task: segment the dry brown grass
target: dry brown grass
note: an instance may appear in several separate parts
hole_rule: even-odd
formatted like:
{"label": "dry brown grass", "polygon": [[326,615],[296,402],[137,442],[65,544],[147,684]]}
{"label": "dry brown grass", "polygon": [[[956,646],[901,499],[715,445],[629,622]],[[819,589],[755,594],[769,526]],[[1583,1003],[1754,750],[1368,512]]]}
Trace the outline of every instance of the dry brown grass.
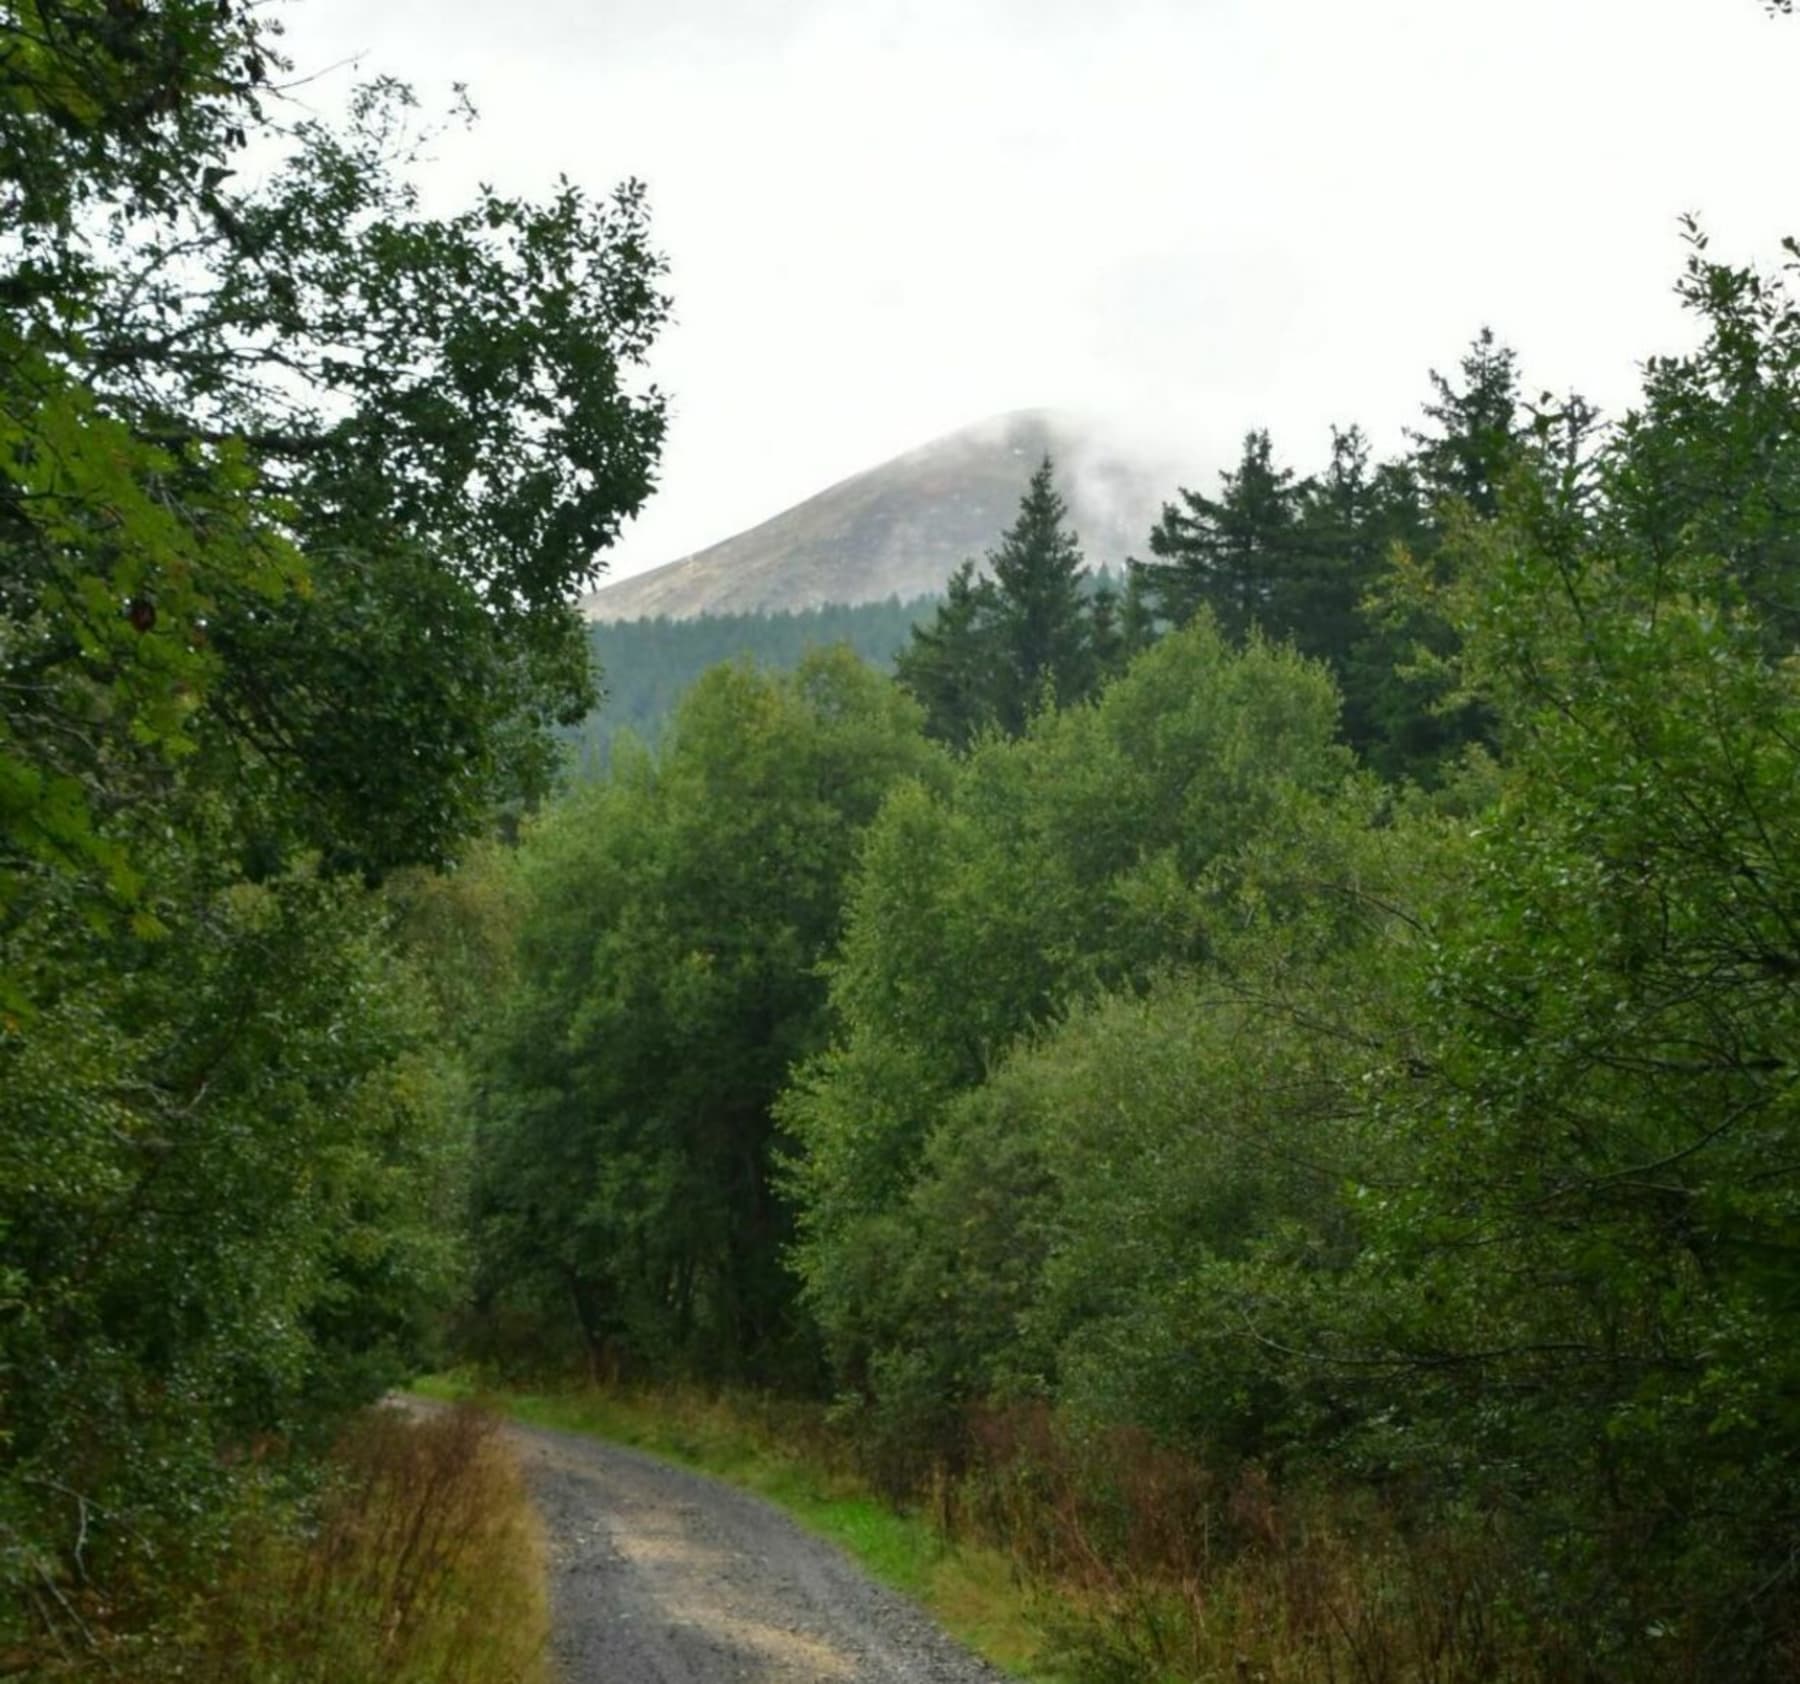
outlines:
{"label": "dry brown grass", "polygon": [[1373,1493],[1280,1492],[1254,1467],[1223,1474],[1128,1430],[1070,1437],[1044,1409],[987,1414],[974,1423],[971,1466],[937,1493],[934,1504],[953,1528],[1006,1549],[1048,1593],[1056,1634],[1082,1679],[1228,1681],[1232,1684],[1532,1684],[1578,1675],[1574,1660],[1542,1626],[1510,1610],[1519,1568],[1498,1525],[1477,1519],[1408,1528]]}
{"label": "dry brown grass", "polygon": [[548,1628],[541,1538],[514,1459],[492,1418],[467,1407],[420,1416],[384,1407],[360,1416],[337,1442],[323,1489],[303,1510],[271,1503],[242,1516],[215,1584],[189,1593],[185,1615],[112,1640],[44,1674],[61,1679],[183,1680],[185,1684],[544,1684]]}

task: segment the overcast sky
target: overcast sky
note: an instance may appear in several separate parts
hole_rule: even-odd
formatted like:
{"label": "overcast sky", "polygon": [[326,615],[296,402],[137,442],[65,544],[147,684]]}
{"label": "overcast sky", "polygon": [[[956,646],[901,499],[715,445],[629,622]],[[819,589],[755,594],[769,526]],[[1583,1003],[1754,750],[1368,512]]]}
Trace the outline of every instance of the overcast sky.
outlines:
{"label": "overcast sky", "polygon": [[[1771,19],[1754,0],[811,0],[295,0],[285,12],[288,50],[304,72],[360,54],[360,71],[400,74],[432,102],[466,81],[483,118],[472,137],[439,147],[433,198],[486,178],[512,191],[544,188],[561,172],[599,194],[628,174],[645,179],[677,313],[653,365],[674,406],[660,492],[613,557],[615,578],[704,546],[912,444],[997,411],[1041,404],[1120,416],[1174,454],[1191,484],[1230,462],[1245,428],[1265,424],[1296,466],[1319,460],[1329,422],[1359,420],[1387,447],[1416,415],[1432,365],[1447,369],[1483,322],[1517,347],[1532,387],[1579,388],[1614,410],[1630,399],[1640,358],[1689,338],[1668,291],[1681,263],[1677,216],[1699,211],[1721,256],[1775,260],[1780,237],[1800,228],[1800,19]],[[356,74],[344,69],[305,94],[325,108]]]}

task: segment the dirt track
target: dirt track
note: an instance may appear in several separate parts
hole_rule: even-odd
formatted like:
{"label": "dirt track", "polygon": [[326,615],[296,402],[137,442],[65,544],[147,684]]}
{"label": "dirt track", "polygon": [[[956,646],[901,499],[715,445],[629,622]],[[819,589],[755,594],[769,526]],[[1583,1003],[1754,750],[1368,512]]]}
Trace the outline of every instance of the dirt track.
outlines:
{"label": "dirt track", "polygon": [[550,1542],[555,1657],[563,1684],[919,1684],[991,1684],[1002,1676],[955,1645],[914,1605],[868,1580],[848,1559],[758,1498],[630,1450],[567,1434],[518,1427],[513,1434]]}

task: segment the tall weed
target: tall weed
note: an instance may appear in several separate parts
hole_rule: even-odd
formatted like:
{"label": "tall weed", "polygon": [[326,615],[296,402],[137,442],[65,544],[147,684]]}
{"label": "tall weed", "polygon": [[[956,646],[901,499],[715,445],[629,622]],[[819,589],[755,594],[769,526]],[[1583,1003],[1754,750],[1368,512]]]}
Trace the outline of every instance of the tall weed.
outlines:
{"label": "tall weed", "polygon": [[1519,1607],[1517,1590],[1530,1579],[1494,1517],[1470,1515],[1408,1521],[1411,1505],[1369,1490],[1282,1490],[1254,1464],[1218,1470],[1131,1429],[1073,1431],[1045,1408],[1026,1407],[977,1415],[967,1469],[938,1504],[960,1531],[1006,1550],[1051,1593],[1050,1635],[1081,1678],[1099,1684],[1144,1680],[1230,1680],[1234,1684],[1542,1684],[1584,1675],[1567,1644]]}
{"label": "tall weed", "polygon": [[492,1418],[468,1406],[428,1414],[383,1407],[358,1416],[332,1449],[323,1484],[301,1504],[264,1495],[238,1516],[228,1553],[216,1559],[211,1584],[155,1588],[156,1604],[184,1603],[181,1615],[93,1630],[93,1642],[32,1669],[27,1675],[61,1681],[120,1679],[191,1684],[543,1684],[548,1630],[541,1541],[516,1462]]}

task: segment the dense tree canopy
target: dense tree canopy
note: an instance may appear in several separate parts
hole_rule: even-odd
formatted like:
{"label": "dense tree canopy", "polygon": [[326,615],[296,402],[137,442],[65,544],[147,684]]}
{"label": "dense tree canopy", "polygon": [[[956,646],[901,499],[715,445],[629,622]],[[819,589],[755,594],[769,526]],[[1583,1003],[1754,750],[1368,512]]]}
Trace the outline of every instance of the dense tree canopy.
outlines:
{"label": "dense tree canopy", "polygon": [[[995,680],[1004,584],[964,571],[901,665],[957,753],[923,760],[894,715],[854,818],[862,839],[820,876],[799,822],[739,902],[715,902],[792,798],[747,769],[738,821],[724,780],[680,847],[654,840],[692,744],[613,780],[561,834],[535,973],[569,931],[569,979],[526,990],[510,1046],[554,1049],[553,1061],[496,1065],[495,1230],[534,1186],[567,1261],[601,1262],[605,1304],[640,1306],[631,1337],[679,1358],[684,1215],[726,1188],[759,1185],[782,1201],[784,1373],[822,1369],[868,1466],[901,1493],[963,1487],[998,1526],[1077,1527],[1076,1559],[1115,1571],[1159,1527],[1160,1589],[1110,1607],[1135,1676],[1180,1662],[1166,1612],[1192,1591],[1195,1631],[1228,1608],[1240,1658],[1274,1653],[1242,1586],[1290,1547],[1211,1489],[1309,1491],[1306,1526],[1354,1513],[1329,1573],[1352,1572],[1359,1630],[1315,1629],[1303,1677],[1365,1660],[1416,1641],[1445,1678],[1777,1679],[1792,1648],[1795,1165],[1792,854],[1796,712],[1793,629],[1800,340],[1793,275],[1717,265],[1698,236],[1682,291],[1703,332],[1693,354],[1647,364],[1642,403],[1605,430],[1582,402],[1521,404],[1513,358],[1485,334],[1435,393],[1408,456],[1379,465],[1349,429],[1318,476],[1290,475],[1259,433],[1215,499],[1182,493],[1151,562],[1086,627],[1118,637],[1125,671],[1085,700],[1055,694],[1005,732],[985,687],[986,722],[945,729],[958,683]],[[718,929],[764,930],[797,881],[820,889],[807,940],[784,949],[758,933],[759,1001],[803,1003],[793,1019],[711,1014]],[[705,1067],[748,1095],[762,1181],[697,1167],[694,1122],[726,1108]],[[1199,1587],[1153,1496],[1172,1454],[1194,1469],[1184,1524],[1238,1539]],[[777,1277],[717,1249],[695,1268],[710,1306]],[[748,697],[718,739],[746,769],[762,766]],[[1127,658],[1121,628],[1150,609],[1161,633]],[[701,687],[702,713],[749,682],[737,674]]]}
{"label": "dense tree canopy", "polygon": [[[10,223],[0,253],[6,383],[0,423],[0,670],[9,700],[0,764],[0,905],[11,906],[49,871],[75,870],[126,904],[142,891],[126,810],[202,784],[230,795],[218,815],[265,868],[292,847],[315,847],[368,872],[445,857],[494,800],[541,785],[548,764],[532,729],[583,713],[592,695],[568,595],[646,493],[663,423],[660,401],[627,379],[664,314],[637,186],[596,207],[567,184],[544,206],[491,194],[452,218],[424,216],[403,172],[415,140],[411,95],[391,82],[361,89],[342,128],[311,117],[289,124],[265,83],[279,64],[250,11],[183,4],[135,8],[51,4],[15,11],[0,30]],[[236,191],[237,162],[252,139],[286,152],[258,187]]]}
{"label": "dense tree canopy", "polygon": [[521,986],[493,1037],[479,1214],[484,1308],[494,1328],[513,1310],[569,1327],[595,1363],[764,1376],[806,1359],[790,1318],[792,1287],[781,1266],[790,1215],[772,1180],[776,1135],[770,1108],[791,1064],[821,1045],[826,995],[818,967],[835,942],[856,840],[894,784],[935,769],[908,702],[846,650],[810,654],[790,676],[730,664],[715,669],[684,699],[661,757],[620,756],[606,781],[581,792],[529,839],[522,855],[530,909],[520,942]]}
{"label": "dense tree canopy", "polygon": [[27,0],[0,11],[0,1490],[0,1653],[20,1636],[59,1645],[121,1620],[221,1537],[247,1444],[285,1433],[296,1446],[406,1371],[459,1280],[465,1146],[459,1005],[406,957],[400,904],[364,887],[399,868],[454,859],[512,802],[543,792],[557,756],[549,725],[579,719],[593,695],[582,631],[567,602],[649,488],[664,417],[637,369],[666,310],[639,187],[597,205],[565,182],[542,204],[485,192],[465,212],[427,215],[406,174],[418,140],[411,94],[392,82],[358,91],[342,124],[298,114],[275,86],[284,70],[262,8],[207,1]]}
{"label": "dense tree canopy", "polygon": [[594,621],[588,628],[589,649],[598,669],[602,694],[598,705],[575,733],[577,766],[599,775],[608,767],[615,742],[627,732],[645,746],[656,746],[684,694],[705,671],[722,662],[747,659],[778,670],[792,670],[810,650],[844,643],[879,670],[888,671],[914,627],[933,615],[939,599],[924,596],[904,602],[892,597],[881,601],[766,612],[710,613],[679,619],[663,616],[620,621]]}
{"label": "dense tree canopy", "polygon": [[[885,1343],[897,1336],[891,1307],[918,1227],[906,1201],[916,1166],[954,1101],[1078,1000],[1148,986],[1165,967],[1206,967],[1219,946],[1234,898],[1254,894],[1244,876],[1253,845],[1276,849],[1328,797],[1361,811],[1347,752],[1333,743],[1337,700],[1324,673],[1259,643],[1238,654],[1204,620],[1158,644],[1092,706],[1043,716],[1020,742],[992,739],[965,762],[945,795],[905,789],[889,800],[864,849],[832,987],[841,1038],[799,1073],[781,1111],[799,1146],[792,1171],[804,1213],[797,1259],[828,1346],[846,1379],[875,1393]],[[931,1391],[950,1410],[967,1397],[935,1373]]]}
{"label": "dense tree canopy", "polygon": [[[0,26],[0,1671],[103,1646],[119,1676],[153,1652],[181,1676],[179,1583],[203,1584],[247,1492],[304,1486],[308,1452],[344,1413],[430,1358],[775,1387],[830,1400],[856,1454],[894,1492],[1074,1566],[1082,1606],[1123,1634],[1083,1675],[1776,1684],[1794,1670],[1800,1517],[1800,998],[1800,245],[1774,271],[1719,263],[1690,226],[1691,353],[1648,361],[1638,405],[1606,427],[1580,398],[1527,400],[1514,353],[1483,331],[1390,461],[1348,426],[1309,473],[1254,427],[1214,492],[1178,488],[1123,582],[1088,576],[1046,460],[982,570],[966,563],[886,675],[827,633],[898,645],[913,609],[637,629],[659,659],[705,668],[653,742],[610,741],[592,779],[536,811],[594,695],[593,647],[644,720],[668,703],[669,674],[628,677],[620,633],[584,631],[570,605],[651,485],[665,414],[640,368],[667,309],[639,186],[427,213],[408,177],[422,131],[404,86],[363,88],[340,124],[294,111],[267,17],[237,0],[18,0]],[[752,636],[789,671],[714,660]]]}
{"label": "dense tree canopy", "polygon": [[[1239,465],[1221,474],[1218,495],[1180,487],[1149,536],[1150,559],[1129,564],[1127,605],[1130,649],[1140,648],[1157,627],[1179,626],[1204,609],[1236,641],[1256,629],[1330,665],[1344,694],[1344,736],[1386,776],[1437,783],[1449,775],[1467,745],[1487,740],[1492,723],[1482,711],[1450,696],[1441,664],[1455,645],[1451,628],[1430,612],[1414,582],[1439,578],[1446,566],[1446,542],[1460,520],[1490,518],[1527,429],[1514,354],[1483,329],[1462,360],[1457,381],[1433,371],[1424,428],[1409,433],[1409,453],[1377,464],[1360,427],[1333,429],[1329,463],[1304,478],[1280,462],[1267,430],[1246,433]],[[1594,417],[1575,399],[1559,417],[1561,439],[1577,455]]]}

